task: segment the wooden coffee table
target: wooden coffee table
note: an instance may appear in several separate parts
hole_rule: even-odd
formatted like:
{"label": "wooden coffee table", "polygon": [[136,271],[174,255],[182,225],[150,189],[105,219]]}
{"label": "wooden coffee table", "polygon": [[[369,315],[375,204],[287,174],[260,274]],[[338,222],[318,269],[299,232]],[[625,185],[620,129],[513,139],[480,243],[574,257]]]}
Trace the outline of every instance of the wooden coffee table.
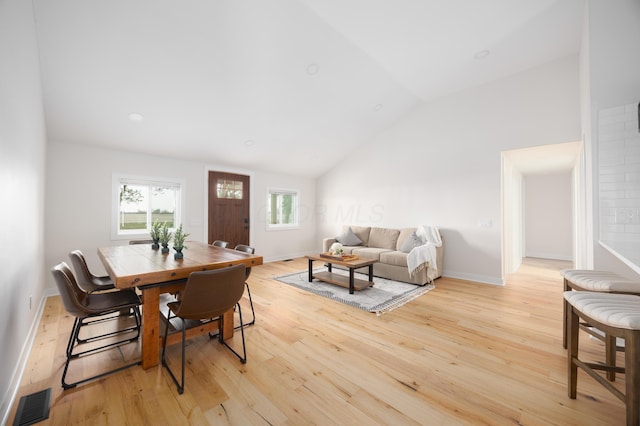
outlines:
{"label": "wooden coffee table", "polygon": [[[315,278],[325,282],[348,288],[350,294],[354,294],[354,290],[361,290],[373,285],[373,265],[378,260],[370,259],[356,259],[352,260],[344,259],[342,260],[336,257],[327,257],[319,255],[308,255],[308,265],[309,283]],[[354,278],[354,270],[368,266],[368,281]],[[313,273],[313,261],[321,261],[327,264],[328,271],[323,272]],[[332,264],[343,266],[349,269],[349,277],[332,272]]]}

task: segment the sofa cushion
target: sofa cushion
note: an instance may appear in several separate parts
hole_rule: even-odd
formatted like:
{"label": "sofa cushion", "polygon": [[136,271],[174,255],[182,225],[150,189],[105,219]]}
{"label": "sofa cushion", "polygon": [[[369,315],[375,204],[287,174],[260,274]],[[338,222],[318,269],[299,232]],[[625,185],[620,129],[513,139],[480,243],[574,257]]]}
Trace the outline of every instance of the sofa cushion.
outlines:
{"label": "sofa cushion", "polygon": [[380,253],[380,257],[379,262],[387,264],[397,266],[407,267],[407,254],[400,251],[390,251],[386,252]]}
{"label": "sofa cushion", "polygon": [[372,227],[352,226],[343,226],[342,231],[342,233],[347,232],[349,228],[351,228],[354,234],[362,241],[361,245],[366,246],[368,245],[369,236],[371,228]]}
{"label": "sofa cushion", "polygon": [[417,236],[415,230],[409,237],[405,238],[403,243],[400,246],[399,251],[406,253],[408,253],[416,247],[420,246],[424,244],[421,239]]}
{"label": "sofa cushion", "polygon": [[389,252],[389,250],[381,248],[367,247],[356,247],[352,250],[351,254],[358,255],[362,259],[374,259],[380,261],[380,257],[381,253]]}
{"label": "sofa cushion", "polygon": [[336,237],[337,242],[338,242],[345,246],[357,246],[362,244],[363,242],[354,232],[350,226],[349,228],[340,235]]}
{"label": "sofa cushion", "polygon": [[400,231],[397,242],[395,250],[400,250],[400,249],[402,245],[409,236],[416,231],[416,227],[412,227],[410,228],[402,228]]}
{"label": "sofa cushion", "polygon": [[396,250],[397,241],[400,231],[396,229],[385,228],[381,228],[373,227],[370,232],[368,244],[366,244],[370,247],[381,248],[389,250]]}

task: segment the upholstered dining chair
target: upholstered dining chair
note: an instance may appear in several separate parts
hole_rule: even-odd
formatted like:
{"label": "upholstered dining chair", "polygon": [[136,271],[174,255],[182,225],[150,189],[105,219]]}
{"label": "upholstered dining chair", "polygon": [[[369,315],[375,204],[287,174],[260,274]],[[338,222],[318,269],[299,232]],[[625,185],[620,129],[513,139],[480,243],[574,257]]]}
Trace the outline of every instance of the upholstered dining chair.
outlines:
{"label": "upholstered dining chair", "polygon": [[225,241],[220,240],[216,240],[211,244],[214,246],[222,248],[227,248],[229,243]]}
{"label": "upholstered dining chair", "polygon": [[[246,270],[245,285],[247,292],[249,300],[252,313],[252,320],[244,324],[239,325],[242,327],[249,326],[255,324],[255,312],[252,300],[250,289],[248,283],[248,279],[251,273],[252,268],[248,267]],[[235,250],[243,252],[250,254],[255,254],[255,248],[248,245],[243,244],[239,244],[235,246]]]}
{"label": "upholstered dining chair", "polygon": [[[140,335],[140,313],[139,308],[141,301],[134,290],[123,290],[114,292],[94,293],[89,293],[80,288],[71,270],[66,263],[62,262],[51,269],[52,273],[66,311],[75,318],[66,349],[66,360],[61,381],[63,389],[73,388],[79,384],[111,374],[139,364],[141,360],[99,374],[70,383],[65,382],[70,363],[73,360],[111,348],[136,341]],[[80,339],[80,332],[82,328],[99,322],[99,319],[118,313],[123,310],[133,310],[135,319],[135,325],[127,325],[126,322],[112,321],[111,324],[124,325],[120,328]],[[78,351],[74,351],[83,344],[88,344],[89,349]],[[108,342],[100,346],[91,344],[102,340]],[[113,337],[123,334],[127,336],[115,341]],[[83,320],[89,318],[96,318],[95,321],[85,323]],[[131,332],[136,334],[131,336]]]}
{"label": "upholstered dining chair", "polygon": [[[168,336],[171,319],[176,317],[180,319],[182,337],[181,379],[180,383],[167,363],[166,356],[166,344],[167,340],[165,337],[162,353],[162,365],[166,368],[177,388],[179,394],[184,393],[185,349],[187,321],[196,321],[196,325],[217,319],[221,322],[220,331],[222,328],[223,314],[235,306],[239,313],[241,324],[242,322],[242,312],[239,301],[244,291],[245,268],[243,264],[225,268],[191,273],[188,278],[184,288],[181,292],[180,300],[168,303],[168,311],[165,320],[165,336]],[[242,356],[224,340],[221,332],[217,334],[219,341],[227,347],[243,363],[247,362],[244,329],[241,328],[242,344]]]}
{"label": "upholstered dining chair", "polygon": [[[623,402],[626,408],[626,424],[636,426],[640,424],[640,296],[636,295],[608,293],[585,291],[565,291],[563,295],[568,305],[569,312],[567,316],[568,324],[567,330],[568,350],[568,396],[572,399],[576,399],[577,395],[578,366]],[[618,367],[609,359],[612,354],[607,354],[605,362],[593,362],[585,361],[579,357],[579,334],[582,329],[581,323],[602,331],[610,342],[607,346],[607,351],[615,346],[614,340],[619,338],[624,339],[624,367]],[[608,377],[610,372],[625,373],[625,389],[624,393],[597,371],[605,371]]]}
{"label": "upholstered dining chair", "polygon": [[97,291],[110,290],[116,288],[112,280],[109,276],[98,276],[92,273],[89,269],[85,258],[83,254],[80,250],[75,250],[69,253],[70,259],[76,274],[78,284],[82,290],[88,293],[92,293]]}

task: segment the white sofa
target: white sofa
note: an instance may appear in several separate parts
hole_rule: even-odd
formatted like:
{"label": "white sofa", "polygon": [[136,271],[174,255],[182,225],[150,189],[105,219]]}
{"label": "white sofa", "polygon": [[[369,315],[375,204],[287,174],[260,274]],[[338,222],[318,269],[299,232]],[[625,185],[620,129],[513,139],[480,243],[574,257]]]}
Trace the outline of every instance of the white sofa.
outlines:
{"label": "white sofa", "polygon": [[[420,285],[424,285],[432,281],[428,277],[426,268],[419,271],[410,276],[407,264],[407,259],[417,228],[394,229],[390,228],[354,226],[344,226],[341,234],[336,237],[323,238],[323,252],[328,252],[333,243],[340,242],[346,254],[353,254],[365,259],[375,259],[379,261],[373,265],[374,276]],[[436,262],[437,269],[434,274],[436,279],[441,276],[443,264],[443,245],[436,248]],[[350,242],[349,227],[361,243],[356,245],[344,244]],[[363,268],[357,272],[367,273],[367,268]]]}

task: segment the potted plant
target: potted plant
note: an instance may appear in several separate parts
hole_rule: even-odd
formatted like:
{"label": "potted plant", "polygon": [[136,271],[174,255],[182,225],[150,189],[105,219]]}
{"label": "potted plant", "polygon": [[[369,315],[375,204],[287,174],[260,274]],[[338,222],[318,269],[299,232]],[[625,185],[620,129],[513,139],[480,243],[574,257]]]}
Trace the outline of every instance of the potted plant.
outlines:
{"label": "potted plant", "polygon": [[189,235],[188,233],[184,233],[183,230],[182,224],[176,229],[173,239],[174,243],[174,247],[173,247],[176,252],[174,255],[174,259],[182,259],[183,255],[182,250],[188,248],[184,244],[185,240]]}
{"label": "potted plant", "polygon": [[162,248],[161,252],[164,254],[169,253],[169,249],[168,246],[170,239],[171,241],[172,235],[169,231],[168,223],[164,222],[160,230],[159,236],[159,240],[162,246]]}
{"label": "potted plant", "polygon": [[159,249],[159,245],[160,235],[162,227],[161,223],[157,221],[156,221],[151,224],[153,225],[152,226],[150,232],[150,236],[153,241],[152,248],[152,249],[156,250]]}

